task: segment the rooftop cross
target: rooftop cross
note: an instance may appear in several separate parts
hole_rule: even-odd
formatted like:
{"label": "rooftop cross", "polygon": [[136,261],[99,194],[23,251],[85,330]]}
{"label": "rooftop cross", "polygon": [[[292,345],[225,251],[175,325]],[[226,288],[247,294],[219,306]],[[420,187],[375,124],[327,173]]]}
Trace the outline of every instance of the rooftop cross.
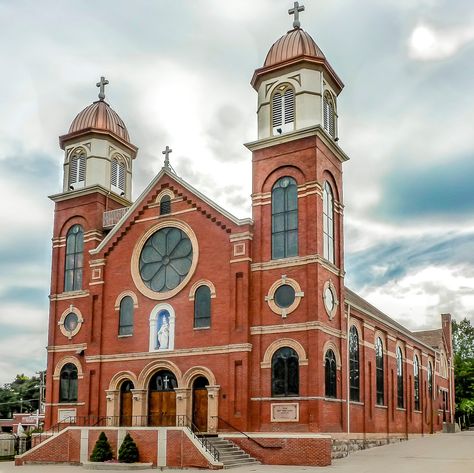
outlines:
{"label": "rooftop cross", "polygon": [[98,96],[101,101],[103,101],[105,98],[105,85],[109,85],[109,81],[105,79],[106,78],[102,76],[96,86],[100,88],[99,94]]}
{"label": "rooftop cross", "polygon": [[305,8],[302,4],[300,7],[298,0],[294,2],[294,6],[293,8],[288,10],[289,15],[294,15],[293,28],[298,29],[296,28],[300,28],[301,25],[299,19],[299,13],[305,10]]}
{"label": "rooftop cross", "polygon": [[162,150],[162,154],[165,155],[165,159],[164,166],[167,170],[168,169],[170,168],[169,155],[173,150],[169,148],[168,144],[163,152]]}

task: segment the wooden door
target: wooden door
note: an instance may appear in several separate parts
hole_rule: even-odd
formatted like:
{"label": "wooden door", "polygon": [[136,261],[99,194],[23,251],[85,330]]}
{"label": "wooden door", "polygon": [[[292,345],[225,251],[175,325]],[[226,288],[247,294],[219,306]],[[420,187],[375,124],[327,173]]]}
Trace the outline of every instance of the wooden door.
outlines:
{"label": "wooden door", "polygon": [[207,432],[208,427],[207,423],[208,419],[208,392],[206,388],[199,388],[193,390],[193,423],[199,431],[203,432]]}
{"label": "wooden door", "polygon": [[121,392],[120,407],[120,426],[132,426],[132,406],[133,402],[132,397],[132,392],[129,391],[125,392]]}
{"label": "wooden door", "polygon": [[176,425],[176,396],[174,391],[150,391],[148,411],[149,421],[149,426],[172,426]]}

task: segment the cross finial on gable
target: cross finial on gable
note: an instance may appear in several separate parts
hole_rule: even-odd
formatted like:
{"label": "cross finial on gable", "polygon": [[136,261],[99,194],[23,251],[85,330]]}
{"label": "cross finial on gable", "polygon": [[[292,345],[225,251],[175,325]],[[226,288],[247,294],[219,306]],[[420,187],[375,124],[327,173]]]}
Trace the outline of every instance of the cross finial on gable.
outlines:
{"label": "cross finial on gable", "polygon": [[167,145],[164,151],[162,151],[162,154],[165,155],[165,159],[164,164],[165,169],[169,169],[171,168],[169,160],[169,155],[173,150]]}
{"label": "cross finial on gable", "polygon": [[302,4],[300,7],[298,0],[294,2],[294,6],[293,8],[288,10],[289,15],[294,15],[293,28],[298,29],[301,25],[299,19],[299,13],[305,10],[305,8]]}
{"label": "cross finial on gable", "polygon": [[102,76],[100,79],[100,80],[96,85],[100,90],[99,89],[99,93],[98,97],[102,102],[105,98],[105,85],[109,85],[109,81]]}

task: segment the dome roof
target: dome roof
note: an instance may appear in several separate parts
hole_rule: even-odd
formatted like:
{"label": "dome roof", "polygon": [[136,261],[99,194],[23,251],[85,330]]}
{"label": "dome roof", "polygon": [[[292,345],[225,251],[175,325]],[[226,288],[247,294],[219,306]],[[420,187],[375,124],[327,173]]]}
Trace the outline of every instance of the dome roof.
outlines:
{"label": "dome roof", "polygon": [[130,139],[128,131],[123,121],[115,111],[104,100],[100,100],[93,103],[80,112],[73,121],[68,132],[69,134],[78,132],[89,129],[96,129],[111,132],[128,143],[130,143]]}
{"label": "dome roof", "polygon": [[295,28],[284,35],[277,41],[273,44],[268,53],[264,65],[264,67],[274,66],[275,65],[300,56],[307,56],[315,58],[326,59],[323,53],[319,48],[311,36],[306,32],[300,28]]}

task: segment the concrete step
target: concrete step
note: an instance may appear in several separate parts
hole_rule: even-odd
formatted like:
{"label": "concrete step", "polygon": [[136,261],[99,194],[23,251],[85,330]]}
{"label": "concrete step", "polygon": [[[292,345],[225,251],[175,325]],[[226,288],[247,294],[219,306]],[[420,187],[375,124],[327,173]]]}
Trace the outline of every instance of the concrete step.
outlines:
{"label": "concrete step", "polygon": [[247,465],[256,465],[261,463],[259,462],[244,451],[231,441],[229,440],[217,437],[207,439],[212,446],[219,452],[219,459],[223,464],[225,468],[232,468]]}

